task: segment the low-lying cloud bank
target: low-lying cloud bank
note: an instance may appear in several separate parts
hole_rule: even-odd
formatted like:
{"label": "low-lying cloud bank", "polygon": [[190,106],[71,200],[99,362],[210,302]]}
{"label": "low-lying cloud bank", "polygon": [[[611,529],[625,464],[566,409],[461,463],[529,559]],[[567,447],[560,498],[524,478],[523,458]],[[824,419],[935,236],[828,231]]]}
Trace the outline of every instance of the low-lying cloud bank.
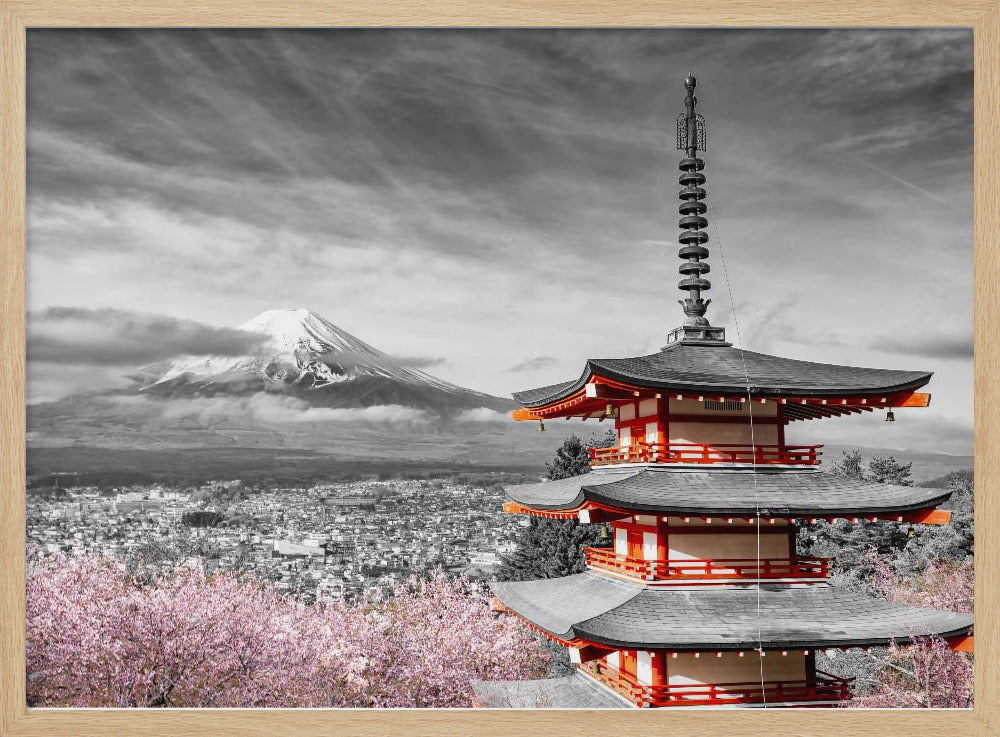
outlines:
{"label": "low-lying cloud bank", "polygon": [[211,326],[191,320],[162,315],[109,308],[94,309],[79,307],[51,307],[42,311],[29,313],[27,324],[27,356],[29,361],[65,364],[85,364],[99,366],[135,366],[171,358],[180,355],[242,355],[260,349],[264,336],[239,329]]}
{"label": "low-lying cloud bank", "polygon": [[485,407],[480,407],[473,409],[465,410],[456,417],[456,421],[463,422],[498,423],[501,422],[506,423],[511,421],[511,417],[508,413],[496,411]]}
{"label": "low-lying cloud bank", "polygon": [[258,424],[343,424],[347,423],[373,425],[412,426],[429,424],[434,418],[423,410],[397,405],[382,405],[359,408],[329,408],[313,407],[303,400],[288,396],[263,392],[243,397],[215,397],[168,399],[151,398],[143,395],[114,397],[114,401],[122,410],[123,414],[138,413],[166,423],[188,421],[194,421],[205,425],[231,421],[252,422]]}

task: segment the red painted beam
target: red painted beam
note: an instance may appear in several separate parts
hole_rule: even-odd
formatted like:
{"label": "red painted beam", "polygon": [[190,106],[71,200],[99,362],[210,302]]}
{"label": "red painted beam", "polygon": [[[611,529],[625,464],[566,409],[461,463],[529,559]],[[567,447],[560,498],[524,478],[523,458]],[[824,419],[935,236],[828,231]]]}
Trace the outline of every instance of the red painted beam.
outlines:
{"label": "red painted beam", "polygon": [[968,636],[961,636],[949,638],[948,643],[952,650],[960,652],[974,653],[974,637],[970,635]]}
{"label": "red painted beam", "polygon": [[904,521],[919,524],[946,525],[950,523],[952,514],[949,510],[927,509],[908,513],[903,515]]}
{"label": "red painted beam", "polygon": [[580,664],[597,660],[615,651],[612,648],[595,645],[585,645],[580,647],[571,647],[569,650],[570,661],[574,664]]}
{"label": "red painted beam", "polygon": [[586,507],[578,511],[578,518],[581,523],[588,524],[595,524],[614,521],[631,516],[631,514],[622,510],[611,510],[591,508]]}

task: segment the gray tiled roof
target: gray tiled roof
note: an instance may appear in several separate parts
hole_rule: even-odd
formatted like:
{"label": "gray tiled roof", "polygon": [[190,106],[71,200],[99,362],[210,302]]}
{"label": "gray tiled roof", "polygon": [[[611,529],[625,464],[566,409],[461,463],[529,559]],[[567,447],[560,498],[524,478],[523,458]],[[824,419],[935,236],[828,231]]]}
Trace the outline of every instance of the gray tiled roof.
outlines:
{"label": "gray tiled roof", "polygon": [[[650,588],[623,583],[602,575],[588,572],[559,579],[491,583],[491,588],[504,605],[561,640],[579,638],[616,647],[659,648],[674,650],[752,649],[760,643],[764,648],[882,645],[894,640],[901,642],[933,634],[948,636],[967,634],[973,623],[972,615],[937,611],[889,603],[830,586],[791,587],[761,586],[759,604],[757,587],[707,587],[703,589]],[[623,585],[631,588],[632,595],[623,601]]]}
{"label": "gray tiled roof", "polygon": [[635,708],[621,697],[609,691],[582,674],[576,673],[565,677],[518,681],[472,681],[472,687],[478,701],[486,708],[502,708],[523,709],[540,708],[571,709],[575,708],[586,709]]}
{"label": "gray tiled roof", "polygon": [[888,370],[826,364],[790,359],[722,346],[702,346],[677,343],[649,356],[615,359],[589,359],[579,380],[514,393],[515,400],[528,407],[540,406],[565,397],[582,387],[594,375],[653,389],[746,394],[748,377],[751,393],[756,396],[863,396],[913,390],[927,384],[932,374],[928,372]]}
{"label": "gray tiled roof", "polygon": [[951,492],[946,490],[872,483],[812,470],[726,469],[707,471],[686,468],[631,467],[598,469],[583,475],[555,481],[509,486],[505,490],[510,499],[522,505],[545,510],[573,509],[590,500],[623,509],[658,513],[754,515],[758,507],[763,515],[813,516],[838,515],[863,516],[867,514],[901,512],[932,507],[947,500]]}

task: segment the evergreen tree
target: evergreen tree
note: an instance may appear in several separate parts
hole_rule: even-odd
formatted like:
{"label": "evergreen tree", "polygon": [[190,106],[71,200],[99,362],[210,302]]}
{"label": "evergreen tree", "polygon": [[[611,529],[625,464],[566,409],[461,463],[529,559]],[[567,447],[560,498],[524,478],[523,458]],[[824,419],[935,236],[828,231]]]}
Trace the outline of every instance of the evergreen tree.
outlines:
{"label": "evergreen tree", "polygon": [[923,525],[914,527],[914,534],[908,543],[898,567],[905,574],[921,572],[930,560],[942,560],[971,562],[974,556],[974,516],[973,479],[971,473],[955,472],[946,477],[946,486],[952,490],[952,497],[943,507],[953,512],[950,524],[929,526]]}
{"label": "evergreen tree", "polygon": [[874,456],[868,465],[866,474],[867,480],[879,483],[903,486],[912,486],[911,472],[912,462],[904,464],[897,462],[893,456]]}
{"label": "evergreen tree", "polygon": [[[835,570],[848,578],[843,584],[850,585],[853,578],[865,579],[870,571],[864,560],[865,552],[873,548],[881,555],[896,557],[905,549],[912,535],[910,529],[895,522],[882,521],[878,522],[838,520],[832,523],[820,522],[805,526],[799,538],[799,551],[804,555],[835,558]],[[876,456],[866,465],[863,461],[860,450],[843,451],[841,459],[832,466],[831,473],[864,482],[900,485],[911,485],[911,463],[901,464],[892,456]]]}
{"label": "evergreen tree", "polygon": [[573,434],[557,449],[554,461],[546,464],[548,480],[556,480],[581,475],[590,471],[588,451],[588,446],[584,444],[578,436]]}
{"label": "evergreen tree", "polygon": [[[606,545],[609,539],[606,524],[582,525],[578,521],[541,518],[532,516],[528,525],[520,530],[515,551],[509,556],[504,557],[496,578],[502,580],[526,580],[561,577],[586,570],[581,547]],[[547,464],[547,478],[552,481],[581,475],[590,472],[587,450],[598,442],[606,442],[606,438],[585,444],[576,435],[572,435],[557,450],[553,461]]]}
{"label": "evergreen tree", "polygon": [[851,451],[842,450],[842,456],[840,460],[834,463],[831,469],[831,473],[852,478],[861,479],[864,477],[864,470],[863,461],[860,450],[856,449]]}
{"label": "evergreen tree", "polygon": [[580,548],[605,544],[608,538],[605,525],[583,525],[575,520],[562,520],[531,517],[528,526],[523,528],[517,540],[517,547],[511,555],[503,558],[501,567],[496,577],[501,580],[530,580],[542,578],[557,578],[585,571],[585,560]]}

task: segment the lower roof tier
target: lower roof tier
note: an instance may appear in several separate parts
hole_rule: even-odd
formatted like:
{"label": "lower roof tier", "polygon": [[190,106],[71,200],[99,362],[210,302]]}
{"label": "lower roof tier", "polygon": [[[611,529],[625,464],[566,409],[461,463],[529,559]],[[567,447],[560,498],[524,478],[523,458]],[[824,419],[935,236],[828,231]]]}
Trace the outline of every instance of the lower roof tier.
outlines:
{"label": "lower roof tier", "polygon": [[508,497],[522,507],[548,511],[576,510],[588,502],[636,512],[684,515],[706,514],[740,516],[760,514],[764,516],[865,516],[928,509],[946,501],[952,493],[946,490],[873,483],[813,470],[728,469],[711,471],[675,468],[629,467],[597,469],[582,475],[553,481],[505,487]]}
{"label": "lower roof tier", "polygon": [[591,643],[615,648],[662,649],[676,651],[729,650],[873,646],[908,642],[915,638],[936,635],[949,638],[970,634],[973,615],[923,609],[869,598],[854,592],[826,586],[800,587],[760,587],[758,599],[758,587],[684,590],[652,588],[588,572],[555,579],[490,583],[493,592],[507,608],[558,640]]}
{"label": "lower roof tier", "polygon": [[571,676],[519,681],[473,681],[472,686],[477,703],[486,708],[530,709],[537,708],[568,709],[611,709],[634,708],[633,704],[599,684],[593,679],[575,671]]}

